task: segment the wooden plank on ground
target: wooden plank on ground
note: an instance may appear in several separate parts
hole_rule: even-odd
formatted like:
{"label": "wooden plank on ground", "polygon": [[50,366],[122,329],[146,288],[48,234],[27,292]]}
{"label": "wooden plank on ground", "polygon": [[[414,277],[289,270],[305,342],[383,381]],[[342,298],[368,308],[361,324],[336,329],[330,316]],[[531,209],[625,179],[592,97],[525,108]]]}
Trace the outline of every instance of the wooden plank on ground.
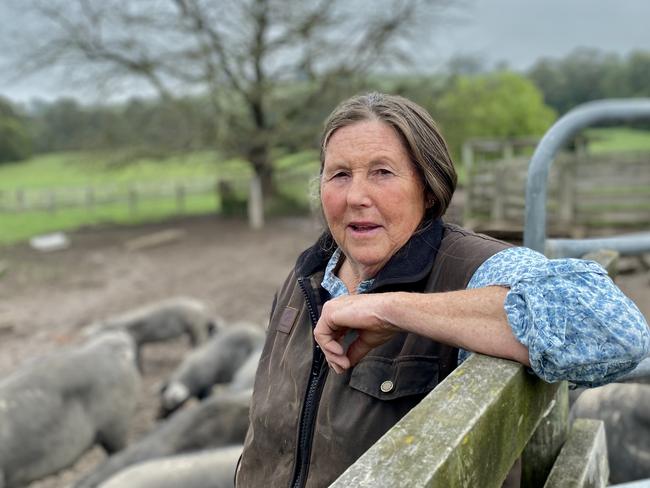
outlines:
{"label": "wooden plank on ground", "polygon": [[161,246],[177,242],[186,236],[186,231],[182,229],[169,229],[146,235],[127,241],[125,244],[126,249],[130,251],[137,251]]}

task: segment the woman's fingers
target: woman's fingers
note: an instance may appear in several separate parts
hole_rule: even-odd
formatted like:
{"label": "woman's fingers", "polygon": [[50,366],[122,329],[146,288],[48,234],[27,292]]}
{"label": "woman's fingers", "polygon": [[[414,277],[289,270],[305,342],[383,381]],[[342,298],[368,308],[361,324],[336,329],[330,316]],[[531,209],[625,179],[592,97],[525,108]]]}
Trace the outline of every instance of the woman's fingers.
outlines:
{"label": "woman's fingers", "polygon": [[345,335],[345,329],[339,328],[329,322],[326,318],[321,317],[314,330],[314,338],[324,352],[329,352],[333,354],[340,355],[344,353],[343,347],[339,342]]}
{"label": "woman's fingers", "polygon": [[344,370],[339,366],[335,363],[331,362],[328,362],[329,366],[334,370],[336,374],[342,374]]}
{"label": "woman's fingers", "polygon": [[[358,363],[369,351],[390,339],[396,331],[385,328],[384,324],[378,320],[375,313],[377,306],[377,296],[363,295],[355,295],[336,298],[327,302],[324,306],[319,320],[314,330],[314,338],[323,351],[329,364],[335,372],[340,373]],[[351,330],[355,330],[358,335],[346,352],[343,344],[345,334]]]}
{"label": "woman's fingers", "polygon": [[338,374],[340,374],[351,367],[349,360],[346,356],[339,356],[335,358],[333,357],[327,358],[326,354],[326,358],[331,368]]}
{"label": "woman's fingers", "polygon": [[322,345],[321,346],[324,352],[329,353],[333,355],[342,355],[344,354],[344,350],[342,345],[338,342],[334,340],[330,340],[330,341]]}
{"label": "woman's fingers", "polygon": [[342,345],[339,341],[343,340],[346,330],[337,328],[333,323],[331,327],[326,317],[322,316],[314,331],[314,337],[316,341],[325,355],[327,361],[331,368],[338,374],[343,373],[345,369],[349,368],[349,361],[345,355],[345,351]]}
{"label": "woman's fingers", "polygon": [[371,345],[364,341],[364,335],[360,333],[360,336],[352,343],[348,349],[347,354],[347,358],[349,361],[350,366],[354,366],[370,352],[375,346]]}

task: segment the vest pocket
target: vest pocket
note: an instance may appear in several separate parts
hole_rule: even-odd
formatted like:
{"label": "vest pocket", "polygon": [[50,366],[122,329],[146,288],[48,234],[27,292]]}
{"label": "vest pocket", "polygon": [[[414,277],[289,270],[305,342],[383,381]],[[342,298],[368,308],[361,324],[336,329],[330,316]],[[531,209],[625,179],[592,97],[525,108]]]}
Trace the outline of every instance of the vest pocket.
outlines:
{"label": "vest pocket", "polygon": [[406,356],[393,359],[374,356],[365,358],[353,368],[349,383],[350,387],[380,400],[392,400],[411,395],[420,395],[428,393],[438,384],[439,361],[437,356]]}

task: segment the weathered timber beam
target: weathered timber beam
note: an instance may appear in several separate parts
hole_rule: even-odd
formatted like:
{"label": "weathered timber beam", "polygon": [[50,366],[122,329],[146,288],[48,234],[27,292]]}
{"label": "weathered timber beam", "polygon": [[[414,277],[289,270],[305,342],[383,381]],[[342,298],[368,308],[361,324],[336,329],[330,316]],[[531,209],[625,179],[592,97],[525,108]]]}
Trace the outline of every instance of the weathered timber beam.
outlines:
{"label": "weathered timber beam", "polygon": [[568,438],[559,455],[543,488],[606,488],[609,475],[609,468],[607,458],[607,450],[604,425],[601,420],[587,419],[577,419],[574,423]]}
{"label": "weathered timber beam", "polygon": [[559,384],[548,384],[530,374],[519,363],[473,354],[420,403],[403,418],[330,486],[335,488],[354,487],[486,487],[500,487],[510,468],[522,452],[544,415],[552,409]]}

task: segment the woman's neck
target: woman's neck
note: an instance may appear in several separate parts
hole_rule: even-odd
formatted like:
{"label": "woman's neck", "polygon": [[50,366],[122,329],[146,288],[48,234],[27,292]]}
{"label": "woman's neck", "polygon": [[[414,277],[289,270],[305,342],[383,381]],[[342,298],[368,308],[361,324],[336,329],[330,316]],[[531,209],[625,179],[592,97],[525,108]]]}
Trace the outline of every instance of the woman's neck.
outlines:
{"label": "woman's neck", "polygon": [[376,273],[376,271],[358,267],[353,265],[349,259],[348,260],[342,252],[337,269],[335,273],[341,280],[344,283],[350,294],[356,294],[358,288],[362,281],[370,279],[374,277]]}

